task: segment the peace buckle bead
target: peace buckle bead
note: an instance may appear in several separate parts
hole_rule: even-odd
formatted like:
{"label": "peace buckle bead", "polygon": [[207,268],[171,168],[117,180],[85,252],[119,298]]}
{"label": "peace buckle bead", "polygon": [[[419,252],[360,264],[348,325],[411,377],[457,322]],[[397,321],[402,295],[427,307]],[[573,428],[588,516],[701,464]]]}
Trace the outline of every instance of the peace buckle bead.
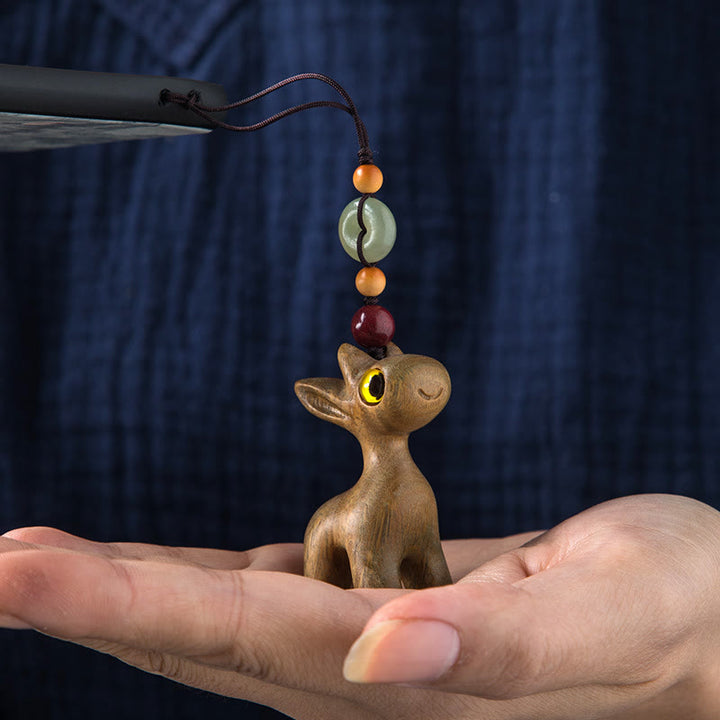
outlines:
{"label": "peace buckle bead", "polygon": [[[393,214],[385,204],[373,197],[368,197],[365,201],[363,208],[363,221],[367,230],[362,246],[365,258],[368,263],[375,263],[386,257],[393,248],[396,237],[396,224]],[[344,249],[353,259],[360,261],[357,249],[357,240],[361,230],[357,217],[357,211],[361,198],[357,198],[349,203],[344,209],[341,214],[338,226],[339,236]]]}

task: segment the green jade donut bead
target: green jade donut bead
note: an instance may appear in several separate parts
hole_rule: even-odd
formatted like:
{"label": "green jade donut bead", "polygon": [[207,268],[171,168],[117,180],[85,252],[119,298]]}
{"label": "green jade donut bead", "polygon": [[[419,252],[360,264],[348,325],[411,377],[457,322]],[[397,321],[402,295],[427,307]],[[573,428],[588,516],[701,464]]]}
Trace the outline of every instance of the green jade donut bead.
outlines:
{"label": "green jade donut bead", "polygon": [[[396,222],[390,210],[383,202],[371,197],[366,200],[363,209],[363,219],[367,232],[363,240],[363,253],[368,263],[375,263],[387,256],[394,246],[396,235]],[[338,227],[340,239],[345,250],[352,258],[359,261],[357,250],[357,241],[360,229],[357,219],[357,209],[361,198],[357,198],[349,203],[344,209],[341,214]]]}

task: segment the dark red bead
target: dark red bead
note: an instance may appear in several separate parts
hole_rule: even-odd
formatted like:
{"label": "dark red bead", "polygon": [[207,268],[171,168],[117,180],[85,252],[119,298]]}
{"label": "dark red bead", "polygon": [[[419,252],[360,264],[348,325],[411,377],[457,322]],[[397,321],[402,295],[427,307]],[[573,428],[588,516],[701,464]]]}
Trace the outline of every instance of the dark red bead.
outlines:
{"label": "dark red bead", "polygon": [[357,310],[352,319],[351,327],[353,336],[357,343],[365,348],[383,347],[393,338],[395,331],[395,322],[389,311],[379,305],[366,305]]}

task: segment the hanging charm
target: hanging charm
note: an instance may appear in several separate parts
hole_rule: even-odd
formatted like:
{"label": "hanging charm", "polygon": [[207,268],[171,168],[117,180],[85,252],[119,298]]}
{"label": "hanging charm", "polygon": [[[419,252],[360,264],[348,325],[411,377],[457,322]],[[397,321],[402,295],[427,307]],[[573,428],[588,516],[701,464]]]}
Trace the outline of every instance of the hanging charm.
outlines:
{"label": "hanging charm", "polygon": [[[392,342],[396,327],[392,314],[377,301],[387,285],[384,273],[376,266],[394,247],[397,226],[389,208],[374,196],[383,186],[383,174],[373,161],[366,129],[349,94],[333,79],[317,73],[305,73],[288,78],[235,103],[217,107],[205,106],[198,91],[181,94],[164,88],[159,94],[159,103],[176,103],[217,127],[238,132],[255,131],[303,110],[329,106],[352,115],[360,148],[352,183],[361,196],[347,204],[339,220],[340,241],[348,254],[363,265],[354,281],[364,303],[353,315],[350,328],[354,339],[363,350],[344,343],[337,353],[343,379],[309,379],[296,382],[295,391],[306,408],[317,416],[346,428],[360,441],[365,465],[361,477],[351,489],[329,500],[314,514],[306,530],[304,572],[308,576],[344,587],[389,587],[420,588],[451,583],[440,541],[436,503],[431,487],[413,461],[408,448],[408,434],[430,422],[447,404],[451,388],[449,374],[439,362],[427,357],[403,354]],[[290,107],[254,124],[242,126],[229,124],[213,116],[241,107],[301,80],[320,80],[334,89],[345,102],[321,100]]]}
{"label": "hanging charm", "polygon": [[363,197],[349,203],[340,215],[339,228],[341,243],[349,255],[363,264],[355,279],[356,288],[364,297],[364,305],[354,313],[351,323],[352,335],[363,351],[345,343],[337,354],[343,378],[298,380],[294,388],[303,405],[316,416],[344,427],[357,437],[363,450],[364,470],[358,482],[349,490],[329,500],[313,515],[306,529],[304,545],[304,574],[343,587],[368,587],[423,588],[451,583],[451,579],[440,541],[436,501],[430,485],[412,460],[408,446],[409,433],[429,423],[444,407],[449,398],[451,385],[448,373],[439,362],[423,356],[405,355],[392,342],[396,326],[391,313],[377,302],[387,283],[384,273],[375,265],[392,250],[396,237],[396,222],[386,205],[372,196],[382,187],[382,172],[368,161],[356,169],[352,182]]}

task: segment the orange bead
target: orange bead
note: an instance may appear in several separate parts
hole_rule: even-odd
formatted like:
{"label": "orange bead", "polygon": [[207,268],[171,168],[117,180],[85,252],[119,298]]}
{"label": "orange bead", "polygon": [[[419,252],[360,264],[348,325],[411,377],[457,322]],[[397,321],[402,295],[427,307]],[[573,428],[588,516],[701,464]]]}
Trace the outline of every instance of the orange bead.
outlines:
{"label": "orange bead", "polygon": [[364,164],[357,167],[353,175],[353,183],[355,188],[362,194],[375,193],[382,187],[383,181],[383,175],[380,169],[375,164]]}
{"label": "orange bead", "polygon": [[384,272],[377,267],[363,267],[358,273],[355,281],[356,287],[360,294],[367,297],[375,297],[379,295],[384,291],[386,284],[386,278]]}

